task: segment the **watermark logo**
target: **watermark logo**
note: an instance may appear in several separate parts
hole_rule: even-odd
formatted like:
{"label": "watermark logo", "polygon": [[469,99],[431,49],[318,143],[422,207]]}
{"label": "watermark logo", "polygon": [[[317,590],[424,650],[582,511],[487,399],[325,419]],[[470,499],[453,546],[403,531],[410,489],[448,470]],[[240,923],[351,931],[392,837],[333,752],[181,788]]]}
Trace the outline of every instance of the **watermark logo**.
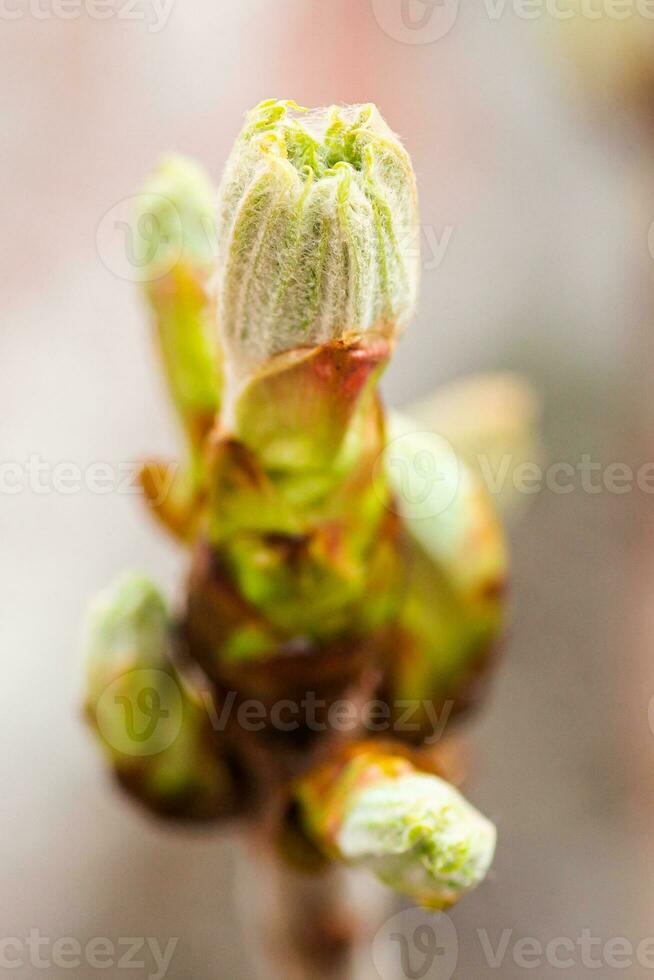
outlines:
{"label": "watermark logo", "polygon": [[436,271],[440,268],[448,252],[454,231],[454,226],[450,224],[442,226],[440,230],[430,224],[422,224],[421,229],[421,238],[422,242],[421,255],[422,268],[426,272]]}
{"label": "watermark logo", "polygon": [[181,217],[175,205],[164,196],[154,194],[142,195],[137,194],[123,199],[111,207],[103,216],[96,231],[96,247],[101,260],[107,269],[119,278],[132,282],[145,282],[162,277],[173,269],[181,257],[183,244],[183,237]]}
{"label": "watermark logo", "polygon": [[433,518],[445,512],[456,498],[459,489],[460,473],[459,459],[449,441],[439,434],[428,431],[416,431],[402,434],[392,439],[378,458],[373,469],[373,484],[376,492],[382,501],[387,502],[387,487],[389,482],[395,495],[389,504],[407,520],[416,520]]}
{"label": "watermark logo", "polygon": [[548,968],[566,971],[581,967],[585,970],[598,970],[604,968],[612,970],[625,970],[638,966],[649,970],[654,968],[654,938],[646,937],[637,943],[623,936],[611,937],[606,940],[599,936],[595,936],[589,928],[583,928],[578,936],[556,936],[546,940],[533,936],[520,936],[512,929],[506,928],[497,936],[491,936],[486,929],[476,929],[476,939],[489,969],[497,970],[504,969],[509,961],[519,969],[527,971]]}
{"label": "watermark logo", "polygon": [[[654,5],[651,0],[484,0],[483,6],[489,20],[498,21],[510,14],[524,21],[538,21],[546,18],[553,22],[567,23],[573,20],[608,23],[613,26],[632,19],[640,18],[644,21],[651,21],[654,17]],[[643,27],[647,29],[646,22]]]}
{"label": "watermark logo", "polygon": [[172,745],[180,734],[183,717],[183,703],[179,686],[169,674],[162,670],[145,668],[130,671],[113,681],[104,691],[98,701],[96,711],[97,724],[101,735],[108,745],[123,755],[145,757],[160,753]]}
{"label": "watermark logo", "polygon": [[372,0],[372,6],[375,17],[382,30],[391,38],[404,44],[417,45],[431,44],[445,37],[453,28],[458,17],[460,0]]}
{"label": "watermark logo", "polygon": [[[96,246],[99,257],[106,268],[117,277],[130,282],[147,282],[162,278],[172,270],[179,260],[185,247],[201,241],[205,245],[208,255],[218,257],[218,236],[216,220],[212,213],[199,211],[191,215],[185,215],[184,223],[176,203],[163,195],[149,193],[131,195],[112,205],[102,217],[96,230]],[[438,225],[425,223],[414,229],[408,229],[398,239],[397,245],[406,262],[419,261],[424,272],[438,271],[443,263],[449,250],[455,228],[450,224]]]}
{"label": "watermark logo", "polygon": [[[545,492],[563,496],[574,493],[624,495],[636,492],[654,496],[654,461],[648,460],[637,466],[618,461],[600,462],[587,453],[572,461],[556,461],[546,464],[508,453],[500,455],[478,454],[468,462],[492,498],[509,492],[528,497]],[[387,484],[389,479],[401,503],[402,516],[426,517],[443,512],[456,497],[466,465],[456,462],[456,454],[447,440],[436,433],[418,430],[395,437],[377,460],[373,475],[375,488],[383,502],[387,503]],[[144,463],[132,460],[120,461],[94,460],[83,465],[70,459],[53,461],[36,452],[24,459],[0,459],[0,498],[24,494],[69,496],[82,493],[94,495],[144,495],[141,478]],[[147,501],[155,508],[169,499],[180,471],[180,463],[168,463],[149,467]]]}
{"label": "watermark logo", "polygon": [[[603,22],[612,25],[639,19],[645,30],[654,18],[654,0],[482,0],[481,9],[484,16],[491,22],[498,22],[510,16],[526,22],[549,19],[552,23],[585,22]],[[446,36],[456,23],[459,11],[459,0],[371,0],[375,17],[382,30],[392,39],[405,44],[430,44]]]}
{"label": "watermark logo", "polygon": [[[654,937],[647,936],[637,941],[624,936],[602,937],[585,928],[577,935],[542,937],[521,935],[510,927],[492,934],[486,928],[477,928],[466,940],[466,948],[474,949],[489,971],[497,971],[497,976],[504,976],[507,967],[529,972],[546,969],[561,971],[604,970],[654,969]],[[377,933],[372,946],[372,960],[382,980],[425,980],[432,977],[447,980],[453,976],[458,962],[459,947],[456,927],[444,912],[437,915],[415,908],[399,914],[388,920]]]}
{"label": "watermark logo", "polygon": [[443,263],[449,250],[455,228],[453,224],[445,224],[440,226],[430,223],[422,223],[414,229],[407,229],[397,237],[397,249],[402,255],[404,260],[409,263],[419,262],[421,267],[424,272],[438,271]]}
{"label": "watermark logo", "polygon": [[31,929],[27,936],[0,937],[0,971],[13,971],[29,966],[32,971],[53,971],[78,970],[82,967],[94,971],[133,971],[140,970],[140,976],[149,980],[164,980],[168,973],[179,941],[178,937],[169,939],[165,944],[156,937],[120,937],[114,940],[107,937],[94,937],[83,943],[75,937],[69,936],[53,939],[40,933],[40,929]]}
{"label": "watermark logo", "polygon": [[[95,495],[143,495],[143,490],[139,479],[144,465],[136,461],[109,462],[97,460],[84,465],[68,460],[51,461],[34,452],[25,460],[0,460],[0,496],[12,496],[27,492],[37,495],[47,495],[56,494],[66,496],[84,493]],[[152,467],[149,474],[148,500],[154,507],[163,504],[172,490],[172,486],[180,467],[178,463],[168,463],[164,466]]]}
{"label": "watermark logo", "polygon": [[13,21],[29,18],[39,21],[59,20],[72,21],[84,17],[90,20],[103,21],[111,19],[144,23],[149,33],[158,33],[166,27],[175,0],[0,0],[0,20]]}
{"label": "watermark logo", "polygon": [[457,931],[451,919],[444,913],[435,914],[418,908],[411,908],[395,915],[386,921],[376,935],[372,947],[373,964],[382,980],[422,980],[429,977],[436,977],[440,980],[449,980],[453,975],[458,964],[459,948]]}
{"label": "watermark logo", "polygon": [[374,699],[361,704],[351,699],[343,698],[329,703],[309,690],[300,700],[281,699],[268,706],[258,699],[251,698],[238,702],[236,692],[230,691],[220,705],[216,705],[211,691],[205,689],[200,695],[214,731],[223,731],[231,720],[243,730],[256,733],[271,730],[288,733],[304,729],[316,733],[335,732],[353,735],[363,731],[375,734],[390,732],[397,734],[422,734],[424,744],[433,745],[444,736],[454,708],[454,701],[448,700],[437,706],[431,699],[393,699],[389,701]]}
{"label": "watermark logo", "polygon": [[[239,699],[235,691],[229,691],[219,703],[210,688],[199,688],[194,691],[194,699],[214,732],[222,732],[232,725],[251,733],[271,731],[293,733],[302,729],[316,733],[360,734],[364,732],[375,734],[421,735],[425,745],[433,745],[443,738],[453,713],[454,701],[448,700],[437,706],[431,699],[374,699],[362,703],[346,698],[331,701],[318,697],[315,691],[307,691],[300,700],[283,699],[267,704],[255,698]],[[99,731],[108,746],[123,755],[141,757],[155,755],[168,749],[180,734],[184,718],[185,679],[177,679],[161,669],[139,668],[129,671],[112,681],[102,693],[95,706],[95,716]]]}

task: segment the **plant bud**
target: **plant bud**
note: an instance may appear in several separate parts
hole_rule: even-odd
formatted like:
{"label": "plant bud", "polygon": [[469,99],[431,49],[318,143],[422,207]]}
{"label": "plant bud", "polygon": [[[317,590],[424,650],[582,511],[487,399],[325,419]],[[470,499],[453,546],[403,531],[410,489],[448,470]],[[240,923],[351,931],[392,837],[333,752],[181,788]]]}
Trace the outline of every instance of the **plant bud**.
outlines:
{"label": "plant bud", "polygon": [[452,785],[435,775],[418,770],[408,758],[364,748],[341,765],[329,764],[312,772],[300,782],[297,792],[305,831],[323,854],[372,871],[384,883],[429,908],[446,908],[483,880],[495,855],[496,831],[494,825],[472,807]]}
{"label": "plant bud", "polygon": [[158,589],[146,576],[134,571],[123,575],[111,586],[94,598],[88,613],[85,628],[85,646],[87,674],[87,689],[91,699],[100,697],[110,680],[130,670],[141,669],[160,669],[166,665],[169,650],[168,617],[165,602]]}
{"label": "plant bud", "polygon": [[165,601],[154,584],[138,573],[129,573],[105,590],[92,604],[87,621],[85,643],[87,673],[86,714],[123,787],[149,809],[161,815],[199,819],[214,818],[233,811],[239,805],[229,763],[220,741],[214,736],[203,695],[179,675],[172,660],[171,622]]}
{"label": "plant bud", "polygon": [[219,194],[218,223],[217,315],[220,333],[234,375],[241,378],[278,353],[339,340],[351,340],[374,331],[392,340],[405,327],[415,308],[419,274],[419,235],[416,184],[409,156],[373,105],[307,111],[290,102],[270,100],[252,109],[228,161]]}
{"label": "plant bud", "polygon": [[384,779],[363,789],[348,807],[337,837],[337,846],[344,859],[369,868],[387,885],[429,907],[447,908],[484,879],[492,861],[496,842],[495,826],[469,804],[451,785],[436,776],[415,772]]}
{"label": "plant bud", "polygon": [[213,225],[213,213],[215,201],[215,191],[209,177],[201,166],[193,160],[180,155],[170,155],[162,159],[137,196],[135,214],[135,242],[141,253],[140,260],[148,274],[143,281],[152,281],[167,273],[180,261],[197,265],[208,272],[215,255],[215,233]]}

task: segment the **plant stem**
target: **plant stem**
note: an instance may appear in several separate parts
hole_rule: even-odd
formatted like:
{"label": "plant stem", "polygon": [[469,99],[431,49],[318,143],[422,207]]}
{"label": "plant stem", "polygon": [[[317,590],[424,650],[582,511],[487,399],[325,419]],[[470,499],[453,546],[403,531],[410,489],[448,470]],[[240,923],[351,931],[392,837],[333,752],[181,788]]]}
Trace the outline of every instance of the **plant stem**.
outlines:
{"label": "plant stem", "polygon": [[323,873],[312,875],[301,874],[286,866],[261,840],[250,837],[245,851],[242,872],[240,904],[252,946],[248,951],[257,980],[338,980],[353,979],[352,964],[353,952],[357,937],[357,926],[347,902],[346,874],[342,868],[331,868]]}

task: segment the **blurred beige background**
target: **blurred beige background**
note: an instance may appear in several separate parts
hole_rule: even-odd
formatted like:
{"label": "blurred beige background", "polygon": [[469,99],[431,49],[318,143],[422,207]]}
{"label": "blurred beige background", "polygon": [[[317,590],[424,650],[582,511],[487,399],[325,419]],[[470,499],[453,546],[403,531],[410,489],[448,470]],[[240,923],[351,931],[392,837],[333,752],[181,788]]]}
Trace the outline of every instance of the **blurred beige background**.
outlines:
{"label": "blurred beige background", "polygon": [[[176,448],[176,438],[137,293],[99,254],[95,235],[105,213],[133,192],[163,150],[196,154],[217,177],[244,110],[265,96],[290,97],[306,105],[375,100],[412,153],[420,184],[425,253],[421,309],[384,383],[388,399],[397,406],[457,375],[484,369],[514,368],[527,373],[545,400],[545,439],[551,460],[643,463],[654,452],[649,343],[652,267],[646,236],[654,213],[647,122],[587,104],[541,21],[487,17],[481,4],[462,7],[446,36],[418,43],[398,18],[396,0],[244,0],[240,3],[174,0],[165,12],[143,0],[129,19],[119,3],[107,19],[61,19],[46,0],[39,7],[7,3],[0,18],[2,231],[3,313],[0,329],[0,460],[119,464]],[[588,494],[579,487],[569,495],[538,493],[514,528],[513,623],[491,698],[470,729],[477,754],[468,795],[499,824],[500,846],[492,879],[451,913],[461,943],[456,978],[523,977],[510,951],[521,937],[578,939],[586,928],[603,942],[623,936],[635,945],[654,932],[653,746],[647,708],[654,689],[651,649],[654,500],[641,492]],[[133,493],[0,493],[0,594],[2,794],[0,805],[0,937],[27,937],[33,928],[50,937],[179,937],[169,980],[238,980],[249,977],[247,916],[234,900],[235,857],[232,840],[214,834],[175,834],[153,827],[113,792],[78,715],[80,621],[87,598],[123,566],[143,566],[174,590],[184,559],[148,520]],[[478,941],[481,927],[497,947],[504,929],[514,929],[502,968],[491,968]],[[35,975],[92,977],[86,967],[39,969]],[[583,963],[577,950],[569,976],[613,975]],[[545,978],[563,972],[551,964],[526,972]],[[651,970],[634,963],[626,976],[648,976]],[[440,257],[432,251],[434,237],[448,246]],[[10,975],[34,977],[29,963]]]}

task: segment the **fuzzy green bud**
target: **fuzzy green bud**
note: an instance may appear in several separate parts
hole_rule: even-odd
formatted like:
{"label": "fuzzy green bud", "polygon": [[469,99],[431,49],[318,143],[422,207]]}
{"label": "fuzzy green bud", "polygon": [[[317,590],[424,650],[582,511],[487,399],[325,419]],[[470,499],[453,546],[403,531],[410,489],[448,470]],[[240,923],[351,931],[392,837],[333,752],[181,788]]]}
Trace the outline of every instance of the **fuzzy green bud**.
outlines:
{"label": "fuzzy green bud", "polygon": [[419,235],[416,184],[409,156],[373,104],[308,111],[291,102],[269,100],[252,109],[229,157],[219,194],[218,231],[217,316],[222,339],[234,375],[242,377],[277,353],[377,332],[393,338],[406,326],[415,308],[419,275]]}
{"label": "fuzzy green bud", "polygon": [[386,884],[429,907],[445,908],[484,880],[493,858],[497,836],[494,825],[469,804],[451,785],[436,776],[415,772],[384,779],[361,790],[347,808],[336,842],[344,860],[370,869]]}
{"label": "fuzzy green bud", "polygon": [[496,832],[494,825],[472,807],[452,785],[437,776],[418,769],[408,758],[363,746],[342,763],[329,764],[310,773],[301,780],[296,791],[305,831],[321,852],[330,858],[368,869],[387,885],[430,908],[445,908],[480,883],[487,873],[494,855]]}

